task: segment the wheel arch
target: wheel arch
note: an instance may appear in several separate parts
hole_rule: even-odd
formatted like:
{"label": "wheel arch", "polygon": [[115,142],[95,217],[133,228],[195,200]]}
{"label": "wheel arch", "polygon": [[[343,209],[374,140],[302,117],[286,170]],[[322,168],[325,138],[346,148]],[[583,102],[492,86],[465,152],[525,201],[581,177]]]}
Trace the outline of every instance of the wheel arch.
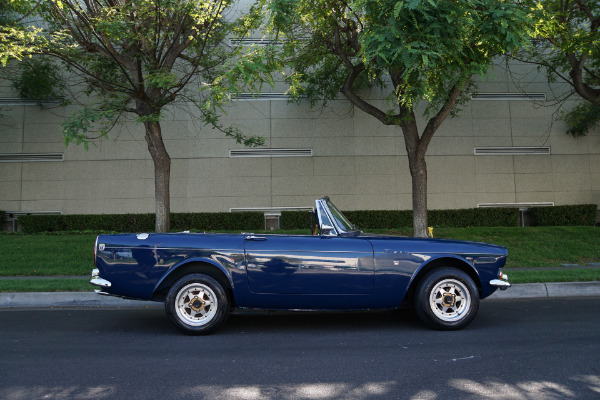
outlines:
{"label": "wheel arch", "polygon": [[479,275],[474,267],[464,259],[452,257],[441,257],[432,260],[420,267],[412,277],[409,283],[407,294],[405,298],[408,301],[412,302],[414,297],[414,293],[420,282],[424,279],[427,274],[436,269],[443,268],[455,268],[467,274],[472,279],[476,286],[480,296],[482,288]]}
{"label": "wheel arch", "polygon": [[164,301],[169,290],[172,285],[183,276],[196,273],[206,274],[216,280],[223,288],[229,298],[230,303],[233,304],[233,287],[230,276],[222,266],[206,260],[191,260],[174,268],[158,282],[154,290],[152,300],[157,301]]}

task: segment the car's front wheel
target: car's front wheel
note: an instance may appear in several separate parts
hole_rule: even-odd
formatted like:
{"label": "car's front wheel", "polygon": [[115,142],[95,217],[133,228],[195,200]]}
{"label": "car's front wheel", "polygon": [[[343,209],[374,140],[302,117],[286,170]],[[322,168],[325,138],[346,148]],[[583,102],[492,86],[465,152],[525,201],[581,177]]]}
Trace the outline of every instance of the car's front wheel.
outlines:
{"label": "car's front wheel", "polygon": [[465,327],[472,322],[476,315],[479,307],[479,296],[478,291],[472,279],[463,271],[453,268],[441,268],[429,272],[419,284],[416,290],[414,303],[417,314],[426,325],[434,329],[443,330],[457,330]]}
{"label": "car's front wheel", "polygon": [[221,284],[210,276],[203,274],[190,274],[181,278],[172,285],[166,297],[165,306],[167,316],[177,327],[186,333],[194,335],[208,334],[219,328],[227,319],[230,307],[227,295]]}

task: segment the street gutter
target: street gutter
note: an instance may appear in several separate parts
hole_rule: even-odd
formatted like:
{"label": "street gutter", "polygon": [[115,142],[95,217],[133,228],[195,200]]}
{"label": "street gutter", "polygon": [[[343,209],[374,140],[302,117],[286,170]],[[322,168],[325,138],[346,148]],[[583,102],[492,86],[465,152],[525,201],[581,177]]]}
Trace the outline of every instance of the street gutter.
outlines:
{"label": "street gutter", "polygon": [[[99,295],[94,292],[26,292],[24,293],[0,293],[0,309],[29,308],[110,308],[121,307],[132,308],[140,308],[163,307],[163,303],[147,301],[131,300],[116,297]],[[557,283],[537,283],[515,284],[510,288],[504,291],[498,290],[487,299],[491,300],[543,298],[578,297],[600,296],[600,282],[561,282]]]}

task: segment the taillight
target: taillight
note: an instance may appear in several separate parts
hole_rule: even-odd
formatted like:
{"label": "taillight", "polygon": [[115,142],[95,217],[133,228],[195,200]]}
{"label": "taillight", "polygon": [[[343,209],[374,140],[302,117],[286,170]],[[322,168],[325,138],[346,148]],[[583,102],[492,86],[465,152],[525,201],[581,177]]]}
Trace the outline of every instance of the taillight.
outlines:
{"label": "taillight", "polygon": [[94,265],[96,268],[96,263],[97,253],[98,241],[99,237],[98,235],[95,241],[94,248]]}

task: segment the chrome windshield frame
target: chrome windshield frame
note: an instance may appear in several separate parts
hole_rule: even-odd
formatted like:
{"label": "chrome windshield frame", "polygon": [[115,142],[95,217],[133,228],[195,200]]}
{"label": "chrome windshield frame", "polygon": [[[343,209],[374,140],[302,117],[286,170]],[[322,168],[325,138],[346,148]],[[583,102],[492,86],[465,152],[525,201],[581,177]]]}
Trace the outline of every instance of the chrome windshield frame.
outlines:
{"label": "chrome windshield frame", "polygon": [[[318,218],[319,227],[321,230],[321,234],[325,236],[349,236],[357,235],[360,233],[341,212],[330,200],[328,196],[315,200],[315,207]],[[339,223],[338,219],[341,218],[335,216],[331,208],[334,208],[337,213],[349,226],[345,227]]]}

